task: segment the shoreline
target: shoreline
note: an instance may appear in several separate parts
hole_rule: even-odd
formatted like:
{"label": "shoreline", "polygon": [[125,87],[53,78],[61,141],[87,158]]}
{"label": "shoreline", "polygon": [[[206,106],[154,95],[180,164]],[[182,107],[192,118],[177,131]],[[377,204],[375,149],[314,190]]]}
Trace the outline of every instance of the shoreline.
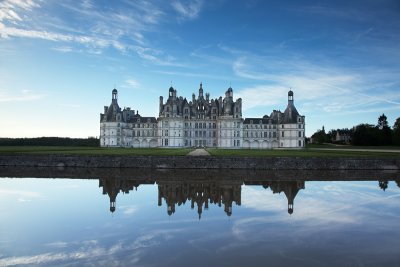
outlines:
{"label": "shoreline", "polygon": [[307,157],[240,157],[228,156],[224,157],[208,156],[135,156],[83,155],[60,155],[48,154],[44,155],[10,154],[0,155],[0,166],[11,167],[57,167],[61,168],[68,167],[97,168],[122,168],[145,169],[227,169],[238,170],[242,169],[247,170],[400,170],[400,158],[360,158]]}

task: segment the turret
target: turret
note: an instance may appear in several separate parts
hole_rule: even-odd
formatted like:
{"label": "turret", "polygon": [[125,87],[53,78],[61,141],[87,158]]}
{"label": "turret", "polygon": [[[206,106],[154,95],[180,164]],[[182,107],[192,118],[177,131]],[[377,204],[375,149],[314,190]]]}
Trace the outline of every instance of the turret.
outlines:
{"label": "turret", "polygon": [[112,104],[117,104],[118,92],[115,88],[112,90]]}
{"label": "turret", "polygon": [[159,103],[159,113],[161,116],[163,109],[163,96],[160,96]]}
{"label": "turret", "polygon": [[203,92],[202,83],[200,83],[199,94],[199,99],[205,98],[203,96]]}
{"label": "turret", "polygon": [[288,93],[288,104],[293,104],[294,99],[293,95],[294,96],[293,92],[291,89]]}

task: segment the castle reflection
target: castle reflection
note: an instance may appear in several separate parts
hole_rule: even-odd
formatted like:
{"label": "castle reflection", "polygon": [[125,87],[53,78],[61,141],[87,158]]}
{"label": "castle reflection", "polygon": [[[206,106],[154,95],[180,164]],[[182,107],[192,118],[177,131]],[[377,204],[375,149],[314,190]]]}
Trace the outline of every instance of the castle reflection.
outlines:
{"label": "castle reflection", "polygon": [[[176,211],[176,206],[184,205],[188,202],[193,210],[196,208],[200,220],[204,209],[206,210],[212,205],[223,206],[225,214],[231,217],[233,204],[241,206],[241,191],[242,185],[251,186],[261,186],[266,189],[270,189],[275,194],[284,193],[287,199],[288,208],[287,210],[290,215],[294,212],[294,201],[300,190],[305,188],[305,180],[251,180],[249,181],[237,179],[223,180],[219,179],[215,180],[211,178],[207,180],[203,179],[163,179],[159,181],[150,179],[142,180],[135,180],[116,178],[103,178],[99,180],[99,185],[103,190],[103,194],[108,194],[110,201],[110,211],[115,213],[116,207],[116,199],[118,194],[122,193],[126,194],[144,184],[157,184],[158,188],[158,206],[162,206],[164,201],[167,208],[167,214],[172,216]],[[389,180],[378,180],[378,186],[384,191],[388,188]],[[397,187],[400,187],[400,180],[396,180]]]}

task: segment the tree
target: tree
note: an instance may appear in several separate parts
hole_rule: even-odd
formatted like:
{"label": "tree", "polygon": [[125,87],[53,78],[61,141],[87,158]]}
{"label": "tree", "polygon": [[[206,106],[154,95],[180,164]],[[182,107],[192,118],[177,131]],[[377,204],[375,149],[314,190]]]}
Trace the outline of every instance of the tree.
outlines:
{"label": "tree", "polygon": [[378,124],[377,126],[379,130],[378,140],[378,144],[381,145],[391,145],[392,143],[392,132],[388,124],[387,118],[384,113],[378,118]]}
{"label": "tree", "polygon": [[388,188],[388,181],[386,180],[379,180],[378,183],[379,183],[379,187],[384,191]]}
{"label": "tree", "polygon": [[392,136],[393,144],[398,145],[400,145],[400,117],[398,118],[397,118],[393,126],[393,132]]}
{"label": "tree", "polygon": [[317,130],[317,132],[315,132],[312,136],[313,142],[316,143],[320,144],[328,142],[328,137],[326,133],[325,132],[324,126],[323,125],[322,130]]}
{"label": "tree", "polygon": [[379,145],[379,132],[378,128],[373,125],[367,124],[360,124],[355,127],[352,138],[352,144],[355,145],[373,145],[371,146]]}
{"label": "tree", "polygon": [[381,131],[384,127],[388,127],[387,117],[386,117],[384,113],[380,116],[379,115],[378,122],[378,127]]}

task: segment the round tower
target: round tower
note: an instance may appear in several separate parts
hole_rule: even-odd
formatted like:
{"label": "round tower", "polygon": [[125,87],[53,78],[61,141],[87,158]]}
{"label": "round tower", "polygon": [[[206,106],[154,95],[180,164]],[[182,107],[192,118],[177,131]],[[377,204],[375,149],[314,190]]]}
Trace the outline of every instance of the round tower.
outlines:
{"label": "round tower", "polygon": [[117,103],[118,93],[117,89],[114,88],[112,91],[112,103]]}
{"label": "round tower", "polygon": [[288,93],[288,101],[289,103],[293,103],[294,99],[294,95],[292,90],[291,89]]}

